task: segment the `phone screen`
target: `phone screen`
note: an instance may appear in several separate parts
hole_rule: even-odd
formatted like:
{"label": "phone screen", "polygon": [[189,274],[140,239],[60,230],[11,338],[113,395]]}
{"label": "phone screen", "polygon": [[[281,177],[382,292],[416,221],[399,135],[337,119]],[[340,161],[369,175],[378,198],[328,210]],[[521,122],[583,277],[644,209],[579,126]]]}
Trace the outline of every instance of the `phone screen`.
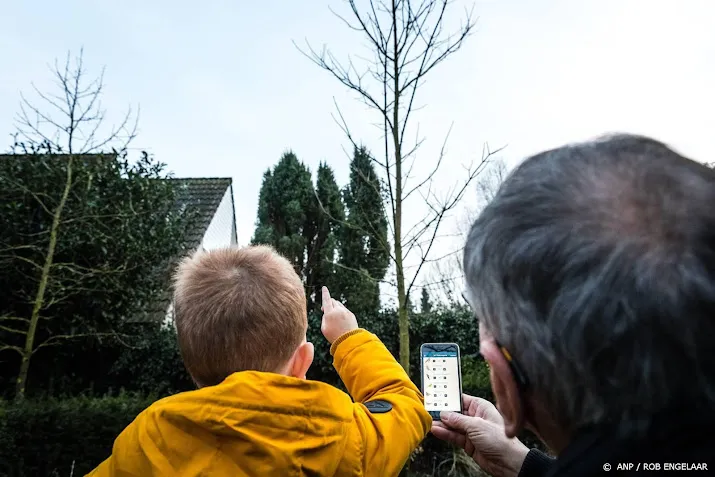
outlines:
{"label": "phone screen", "polygon": [[439,419],[440,411],[447,411],[462,412],[461,381],[461,371],[459,349],[458,345],[451,343],[437,343],[435,344],[423,344],[421,348],[422,386],[426,409],[434,419]]}

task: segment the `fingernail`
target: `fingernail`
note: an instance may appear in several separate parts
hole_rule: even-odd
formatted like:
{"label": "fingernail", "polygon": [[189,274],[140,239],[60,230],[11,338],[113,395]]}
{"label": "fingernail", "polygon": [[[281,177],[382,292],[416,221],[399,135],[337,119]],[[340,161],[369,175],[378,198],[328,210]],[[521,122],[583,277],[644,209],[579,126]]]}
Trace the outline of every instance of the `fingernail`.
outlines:
{"label": "fingernail", "polygon": [[440,414],[440,419],[441,421],[445,421],[449,419],[450,413],[451,412],[445,411],[441,411]]}

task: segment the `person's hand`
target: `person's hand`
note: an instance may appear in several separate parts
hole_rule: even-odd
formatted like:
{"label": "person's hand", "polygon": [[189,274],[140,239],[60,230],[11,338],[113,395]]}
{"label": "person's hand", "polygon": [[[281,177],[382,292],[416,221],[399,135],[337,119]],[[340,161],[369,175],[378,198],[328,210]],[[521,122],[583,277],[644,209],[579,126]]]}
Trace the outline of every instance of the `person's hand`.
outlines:
{"label": "person's hand", "polygon": [[358,325],[356,318],[343,304],[331,298],[328,288],[324,286],[322,289],[322,304],[323,316],[322,320],[321,331],[330,344],[345,333],[357,329]]}
{"label": "person's hand", "polygon": [[484,470],[495,477],[514,477],[518,475],[529,449],[515,437],[511,439],[506,437],[503,418],[494,405],[487,400],[463,394],[464,414],[449,412],[441,412],[441,421],[433,421],[431,432],[437,438],[450,442],[464,449],[467,454]]}

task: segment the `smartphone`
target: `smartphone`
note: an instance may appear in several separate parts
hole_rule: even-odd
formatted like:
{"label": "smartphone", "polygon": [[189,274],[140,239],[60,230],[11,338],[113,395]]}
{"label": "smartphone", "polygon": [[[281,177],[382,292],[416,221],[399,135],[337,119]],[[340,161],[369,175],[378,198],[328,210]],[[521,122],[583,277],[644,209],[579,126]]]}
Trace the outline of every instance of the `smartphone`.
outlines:
{"label": "smartphone", "polygon": [[425,407],[434,420],[439,420],[441,411],[463,412],[461,364],[460,350],[458,345],[454,343],[425,343],[420,346],[420,356],[422,380],[422,391],[424,398]]}

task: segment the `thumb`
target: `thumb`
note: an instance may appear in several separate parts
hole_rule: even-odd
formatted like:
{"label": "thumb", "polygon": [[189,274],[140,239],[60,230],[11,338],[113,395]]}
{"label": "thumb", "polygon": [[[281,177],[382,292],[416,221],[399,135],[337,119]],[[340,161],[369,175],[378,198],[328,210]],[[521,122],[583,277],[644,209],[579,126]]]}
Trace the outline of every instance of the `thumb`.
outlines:
{"label": "thumb", "polygon": [[473,419],[468,416],[454,412],[444,411],[440,413],[440,421],[450,428],[466,433],[473,425]]}

